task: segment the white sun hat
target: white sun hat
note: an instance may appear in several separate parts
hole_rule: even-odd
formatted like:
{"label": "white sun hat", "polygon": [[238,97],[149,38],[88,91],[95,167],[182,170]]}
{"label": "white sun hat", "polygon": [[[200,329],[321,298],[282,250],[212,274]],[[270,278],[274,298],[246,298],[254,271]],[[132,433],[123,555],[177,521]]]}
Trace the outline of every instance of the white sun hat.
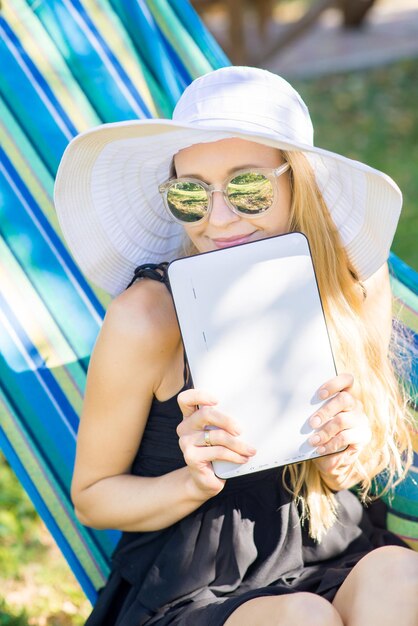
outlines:
{"label": "white sun hat", "polygon": [[172,120],[159,119],[139,120],[105,124],[78,135],[69,144],[62,158],[55,182],[55,204],[63,234],[76,261],[86,276],[94,283],[114,296],[124,290],[138,265],[173,260],[185,238],[182,226],[173,221],[165,210],[157,186],[168,179],[173,155],[183,148],[196,144],[236,137],[285,150],[302,151],[312,166],[316,179],[350,260],[360,279],[365,280],[387,260],[402,205],[402,194],[392,179],[376,169],[313,145],[313,129],[308,110],[298,93],[282,78],[263,69],[230,66],[211,72],[195,80],[183,93],[174,111]]}

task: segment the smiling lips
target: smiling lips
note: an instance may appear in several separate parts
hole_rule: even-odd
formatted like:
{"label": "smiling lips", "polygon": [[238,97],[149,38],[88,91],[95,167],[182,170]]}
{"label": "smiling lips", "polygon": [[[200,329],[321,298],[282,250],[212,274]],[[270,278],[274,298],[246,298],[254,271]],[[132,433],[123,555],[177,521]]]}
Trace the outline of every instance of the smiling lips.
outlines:
{"label": "smiling lips", "polygon": [[245,243],[249,241],[254,233],[250,233],[246,235],[241,235],[235,236],[228,238],[213,238],[212,241],[217,248],[224,248],[233,246]]}

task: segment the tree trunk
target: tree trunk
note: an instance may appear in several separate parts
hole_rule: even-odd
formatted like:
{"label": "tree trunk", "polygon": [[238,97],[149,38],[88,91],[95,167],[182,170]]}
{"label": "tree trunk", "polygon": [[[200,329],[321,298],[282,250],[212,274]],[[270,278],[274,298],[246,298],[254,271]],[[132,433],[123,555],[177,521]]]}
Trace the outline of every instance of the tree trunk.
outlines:
{"label": "tree trunk", "polygon": [[343,16],[343,23],[345,28],[357,28],[362,25],[365,17],[368,12],[374,4],[376,0],[337,0],[337,5],[341,9]]}

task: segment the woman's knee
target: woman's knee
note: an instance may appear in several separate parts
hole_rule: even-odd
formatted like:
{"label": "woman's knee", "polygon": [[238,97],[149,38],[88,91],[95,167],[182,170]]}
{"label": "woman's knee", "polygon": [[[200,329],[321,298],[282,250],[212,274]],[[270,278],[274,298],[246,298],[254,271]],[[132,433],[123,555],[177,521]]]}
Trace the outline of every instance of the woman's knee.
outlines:
{"label": "woman's knee", "polygon": [[307,626],[342,626],[342,621],[336,609],[326,600],[321,597],[311,593],[302,592],[281,596],[272,596],[256,598],[245,603],[234,612],[226,622],[224,626],[298,626],[302,625]]}
{"label": "woman's knee", "polygon": [[293,624],[303,624],[307,626],[342,626],[342,621],[337,611],[330,602],[319,596],[312,593],[306,593],[302,592],[289,596],[289,611],[295,620]]}
{"label": "woman's knee", "polygon": [[395,546],[389,546],[375,549],[359,561],[340,588],[334,600],[334,604],[345,623],[366,624],[417,624],[418,610],[418,553],[408,549]]}
{"label": "woman's knee", "polygon": [[358,582],[361,584],[365,583],[369,588],[371,581],[376,580],[381,586],[381,581],[385,581],[392,587],[406,589],[412,585],[414,589],[418,589],[418,553],[412,550],[398,546],[386,546],[374,550],[367,555],[357,564],[356,568],[358,576]]}

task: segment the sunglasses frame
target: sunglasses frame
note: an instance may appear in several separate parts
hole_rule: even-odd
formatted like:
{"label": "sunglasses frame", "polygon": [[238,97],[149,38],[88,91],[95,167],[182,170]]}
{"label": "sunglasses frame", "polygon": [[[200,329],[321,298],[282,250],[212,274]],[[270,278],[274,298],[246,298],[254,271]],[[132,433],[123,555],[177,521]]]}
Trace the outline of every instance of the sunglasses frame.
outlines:
{"label": "sunglasses frame", "polygon": [[[277,178],[290,169],[290,164],[286,162],[276,168],[246,168],[237,170],[226,178],[220,187],[213,184],[208,184],[196,178],[190,177],[171,178],[164,183],[160,184],[158,188],[159,193],[162,195],[164,206],[171,219],[182,225],[186,224],[191,226],[199,224],[208,219],[212,209],[213,203],[212,197],[214,192],[221,192],[226,203],[233,212],[241,217],[254,219],[265,215],[271,208],[274,204],[277,194],[277,186],[274,184]],[[256,213],[251,214],[243,212],[233,205],[229,199],[226,190],[229,183],[238,175],[251,172],[263,174],[272,184],[273,192],[273,199],[271,205],[266,209]],[[171,186],[180,182],[189,182],[201,185],[206,192],[208,200],[208,206],[205,214],[200,220],[190,221],[182,220],[174,216],[169,207],[167,198],[168,192]]]}

